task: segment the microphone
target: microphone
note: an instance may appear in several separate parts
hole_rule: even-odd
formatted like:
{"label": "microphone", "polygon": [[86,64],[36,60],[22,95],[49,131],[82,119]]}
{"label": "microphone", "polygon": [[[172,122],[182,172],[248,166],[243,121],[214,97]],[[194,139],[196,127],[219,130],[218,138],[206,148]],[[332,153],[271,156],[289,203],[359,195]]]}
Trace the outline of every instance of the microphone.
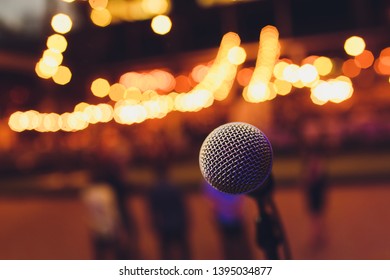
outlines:
{"label": "microphone", "polygon": [[273,153],[270,142],[264,133],[256,127],[247,123],[241,122],[232,122],[220,126],[213,130],[206,138],[201,147],[199,155],[199,163],[201,172],[205,180],[214,188],[224,193],[233,194],[249,194],[250,197],[254,198],[260,211],[259,219],[256,222],[256,228],[257,234],[256,239],[258,246],[264,250],[265,254],[268,259],[280,259],[278,249],[279,245],[283,244],[284,254],[286,259],[291,259],[289,249],[276,207],[271,198],[271,193],[274,187],[274,181],[271,173]]}
{"label": "microphone", "polygon": [[272,148],[270,143],[264,133],[254,126],[243,122],[231,122],[223,125],[213,130],[205,139],[201,147],[199,157],[199,163],[201,172],[206,181],[213,187],[222,192],[232,194],[240,194],[252,191],[261,186],[270,174],[272,167]]}

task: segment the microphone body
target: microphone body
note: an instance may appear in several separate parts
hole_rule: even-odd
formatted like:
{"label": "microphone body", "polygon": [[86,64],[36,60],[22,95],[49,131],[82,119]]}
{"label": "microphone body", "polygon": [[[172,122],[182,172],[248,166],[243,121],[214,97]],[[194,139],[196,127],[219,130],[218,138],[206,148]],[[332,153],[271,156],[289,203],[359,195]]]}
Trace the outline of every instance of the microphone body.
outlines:
{"label": "microphone body", "polygon": [[271,173],[272,165],[272,158],[273,154],[271,144],[263,132],[254,126],[243,122],[232,122],[220,126],[213,130],[206,138],[201,147],[199,155],[199,163],[201,172],[205,180],[214,188],[224,193],[233,194],[244,194],[248,193],[250,197],[254,198],[260,211],[259,219],[256,222],[256,239],[257,245],[265,251],[265,254],[268,259],[279,259],[279,245],[284,245],[284,253],[286,260],[291,258],[289,249],[275,204],[273,203],[271,194],[274,187],[274,181]]}
{"label": "microphone body", "polygon": [[204,141],[201,147],[199,157],[199,163],[201,172],[206,181],[212,186],[220,191],[231,194],[240,194],[250,192],[261,186],[270,174],[272,167],[272,148],[270,143],[264,133],[254,126],[243,122],[234,122],[225,124],[213,130]]}

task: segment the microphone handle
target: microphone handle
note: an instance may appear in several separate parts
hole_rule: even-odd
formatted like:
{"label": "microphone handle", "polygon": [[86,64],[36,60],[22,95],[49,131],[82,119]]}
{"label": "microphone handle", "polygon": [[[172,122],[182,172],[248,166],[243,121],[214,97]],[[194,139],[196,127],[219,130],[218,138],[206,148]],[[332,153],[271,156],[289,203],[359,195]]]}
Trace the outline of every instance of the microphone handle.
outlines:
{"label": "microphone handle", "polygon": [[260,211],[260,215],[259,219],[256,224],[257,236],[257,243],[263,250],[265,254],[267,259],[272,260],[277,260],[281,259],[279,252],[279,246],[282,245],[284,257],[284,259],[291,259],[291,254],[289,246],[280,218],[277,208],[270,194],[266,194],[256,199],[257,204]]}

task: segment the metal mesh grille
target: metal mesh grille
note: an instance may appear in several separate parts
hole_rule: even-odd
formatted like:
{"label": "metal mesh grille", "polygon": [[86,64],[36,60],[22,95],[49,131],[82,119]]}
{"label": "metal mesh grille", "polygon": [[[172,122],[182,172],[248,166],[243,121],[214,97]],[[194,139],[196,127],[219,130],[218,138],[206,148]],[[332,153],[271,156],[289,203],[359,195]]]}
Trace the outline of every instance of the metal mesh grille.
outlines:
{"label": "metal mesh grille", "polygon": [[272,167],[272,148],[266,136],[257,128],[249,124],[240,122],[235,122],[223,125],[217,128],[209,134],[203,143],[200,151],[199,160],[200,168],[203,176],[210,185],[222,192],[234,194],[245,193],[253,190],[261,185],[269,175]]}

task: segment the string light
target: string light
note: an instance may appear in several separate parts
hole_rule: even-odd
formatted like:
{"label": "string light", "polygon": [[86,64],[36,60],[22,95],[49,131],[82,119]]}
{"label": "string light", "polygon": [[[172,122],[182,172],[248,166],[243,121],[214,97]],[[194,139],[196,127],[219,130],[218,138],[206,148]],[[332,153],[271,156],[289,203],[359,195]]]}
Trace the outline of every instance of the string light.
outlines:
{"label": "string light", "polygon": [[72,22],[71,18],[68,15],[61,13],[54,15],[52,19],[51,24],[52,27],[55,32],[63,34],[67,33],[71,30],[72,26]]}
{"label": "string light", "polygon": [[269,85],[272,75],[275,64],[279,56],[280,50],[280,46],[278,41],[279,37],[279,33],[275,26],[266,26],[261,30],[260,34],[259,43],[259,47],[256,64],[254,71],[248,86],[244,88],[243,95],[244,99],[249,102],[255,103],[265,101],[271,98]]}
{"label": "string light", "polygon": [[[342,69],[345,76],[340,76],[334,79],[321,80],[320,78],[328,75],[333,72],[334,62],[330,58],[322,56],[311,56],[303,60],[300,66],[285,58],[278,61],[280,51],[277,28],[269,25],[261,30],[260,35],[258,56],[255,68],[243,68],[237,74],[237,66],[245,61],[246,54],[244,49],[240,47],[240,37],[235,33],[229,32],[223,36],[217,55],[212,64],[206,65],[201,64],[194,67],[189,75],[180,75],[176,77],[164,70],[156,69],[144,73],[129,72],[122,75],[118,82],[111,85],[103,78],[98,78],[91,83],[91,91],[94,96],[102,98],[108,96],[115,106],[105,103],[94,105],[83,102],[77,104],[72,112],[66,112],[60,115],[56,113],[42,113],[32,110],[24,112],[18,111],[10,115],[8,124],[11,129],[18,132],[29,130],[35,130],[41,132],[55,132],[60,130],[69,132],[82,130],[93,124],[112,121],[128,125],[142,122],[148,119],[165,117],[170,111],[195,112],[212,105],[215,100],[221,101],[227,98],[236,77],[239,84],[244,87],[243,96],[249,102],[258,102],[272,99],[279,95],[288,95],[294,87],[310,87],[310,97],[313,103],[322,105],[328,102],[339,103],[344,101],[351,97],[354,91],[351,79],[356,73],[351,72],[349,66],[354,65],[359,69],[366,69],[373,65],[374,58],[372,52],[364,49],[361,53],[343,63]],[[71,79],[71,73],[68,67],[62,65],[62,53],[67,47],[66,39],[62,35],[54,34],[48,38],[47,43],[48,48],[36,66],[36,72],[46,79],[52,77],[54,81],[63,85]],[[382,50],[379,57],[375,61],[374,70],[383,75],[390,75],[390,47]],[[160,95],[159,91],[167,94]]]}
{"label": "string light", "polygon": [[164,15],[159,15],[157,16],[156,16],[152,19],[151,24],[152,29],[155,33],[160,35],[164,35],[170,32],[172,25],[171,19],[168,16]]}
{"label": "string light", "polygon": [[70,70],[67,66],[60,65],[57,70],[55,74],[52,77],[53,81],[58,84],[60,85],[64,85],[70,82],[72,75],[71,71]]}
{"label": "string light", "polygon": [[91,12],[90,17],[92,22],[96,25],[101,27],[105,27],[109,25],[112,21],[112,16],[108,9],[93,9]]}
{"label": "string light", "polygon": [[108,95],[110,91],[110,86],[109,82],[105,79],[101,78],[97,78],[99,79],[94,80],[91,85],[91,90],[93,94],[94,95],[98,97],[102,98]]}
{"label": "string light", "polygon": [[344,44],[344,48],[346,53],[352,56],[356,56],[361,54],[364,50],[366,46],[364,39],[358,36],[352,36],[346,40]]}
{"label": "string light", "polygon": [[334,66],[332,61],[330,58],[323,56],[319,56],[313,63],[313,67],[314,65],[317,70],[318,74],[322,76],[326,76],[332,72]]}

